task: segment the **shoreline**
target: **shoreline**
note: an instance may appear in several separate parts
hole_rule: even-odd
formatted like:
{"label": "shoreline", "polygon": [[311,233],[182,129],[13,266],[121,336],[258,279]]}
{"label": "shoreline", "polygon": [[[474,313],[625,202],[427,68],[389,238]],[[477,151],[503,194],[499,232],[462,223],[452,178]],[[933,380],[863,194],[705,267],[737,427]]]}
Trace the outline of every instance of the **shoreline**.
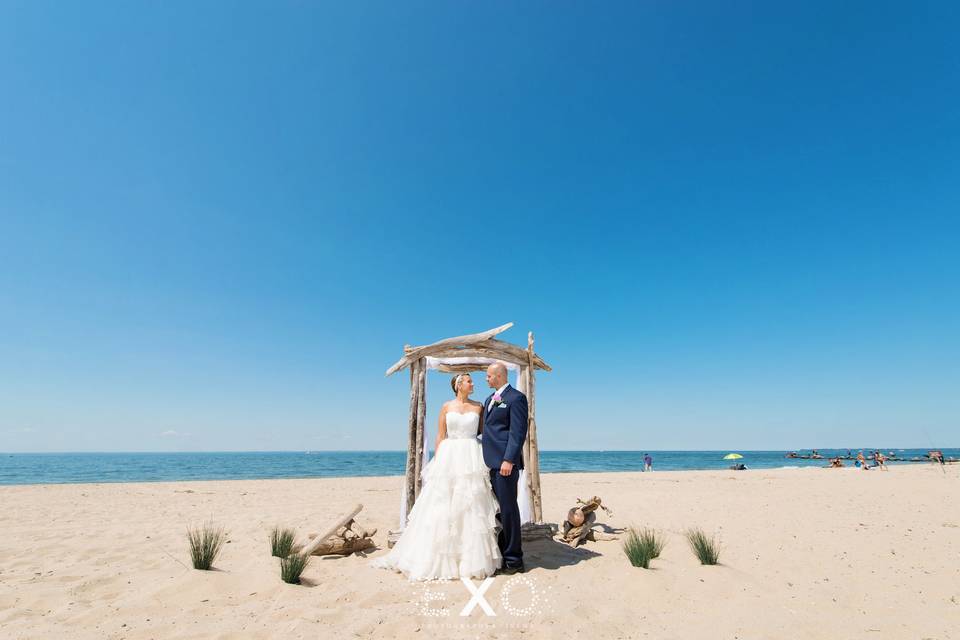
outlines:
{"label": "shoreline", "polygon": [[[50,484],[95,484],[173,482],[219,480],[290,479],[361,477],[376,478],[402,476],[405,472],[406,452],[367,451],[363,452],[270,452],[154,453],[12,454],[0,455],[0,486],[26,486]],[[724,460],[725,454],[717,451],[651,451],[654,473],[682,471],[728,470],[735,462],[747,465],[745,471],[786,468],[822,468],[828,466],[830,458],[840,457],[847,466],[852,462],[843,451],[820,450],[821,458],[791,457],[791,452],[742,450],[743,458],[735,461]],[[540,473],[618,473],[643,471],[642,452],[622,450],[599,451],[545,451],[540,454]],[[926,448],[894,451],[896,458],[888,459],[890,468],[929,463]],[[944,448],[947,461],[960,460],[960,449]]]}
{"label": "shoreline", "polygon": [[[399,480],[404,478],[403,474],[389,475],[300,476],[237,478],[199,478],[148,480],[130,480],[74,482],[16,483],[0,483],[0,490],[5,487],[79,486],[105,486],[127,484],[165,484],[228,482],[310,481],[335,480]],[[784,471],[811,471],[818,470],[839,471],[863,471],[851,465],[836,469],[823,465],[809,465],[786,465],[779,467],[750,468],[742,470],[724,469],[682,469],[658,470],[647,472],[640,470],[576,470],[541,472],[541,478],[554,475],[561,476],[580,474],[592,475],[601,474],[650,474],[657,475],[680,474],[713,474],[775,472]],[[919,465],[928,465],[932,468],[941,466],[930,462],[912,461],[899,461],[887,464],[891,469],[915,467]],[[956,460],[944,463],[947,467],[960,465]]]}
{"label": "shoreline", "polygon": [[[0,483],[0,491],[7,487],[98,486],[109,486],[126,484],[139,485],[227,482],[309,481],[318,480],[402,480],[405,476],[401,474],[388,475],[301,476],[234,478],[199,478],[148,480],[128,480],[76,482]],[[541,472],[541,478],[554,475],[563,476],[578,474],[594,475],[599,474],[635,474],[639,475],[696,474],[726,474],[730,473],[743,474],[751,474],[762,472],[825,470],[831,471],[862,470],[851,465],[838,469],[823,465],[786,465],[778,467],[749,468],[744,470],[722,469],[684,469],[654,470],[650,472],[639,470],[570,470]],[[896,461],[888,464],[891,469],[915,467],[919,465],[928,465],[932,468],[941,466],[930,462],[916,461]],[[945,467],[960,465],[960,461],[947,461]],[[869,471],[884,471],[871,467]]]}

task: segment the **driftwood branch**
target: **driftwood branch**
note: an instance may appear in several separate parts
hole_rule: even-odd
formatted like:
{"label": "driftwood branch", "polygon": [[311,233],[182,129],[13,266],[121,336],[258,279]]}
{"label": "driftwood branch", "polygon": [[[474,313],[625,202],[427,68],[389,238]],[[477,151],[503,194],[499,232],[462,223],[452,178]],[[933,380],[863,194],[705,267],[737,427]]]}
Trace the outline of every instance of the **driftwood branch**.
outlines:
{"label": "driftwood branch", "polygon": [[601,500],[598,496],[594,496],[588,500],[577,499],[577,506],[569,510],[566,520],[562,524],[562,540],[575,548],[587,541],[618,539],[601,532],[597,532],[593,528],[596,524],[597,509],[602,509],[609,515],[613,513],[603,505]]}
{"label": "driftwood branch", "polygon": [[579,498],[577,500],[577,504],[582,506],[579,507],[582,512],[587,513],[594,511],[599,508],[604,510],[607,515],[612,515],[612,511],[607,507],[602,504],[602,499],[598,496],[593,496],[593,497],[585,501]]}
{"label": "driftwood branch", "polygon": [[316,536],[313,540],[303,547],[300,553],[305,556],[309,556],[331,536],[335,535],[340,528],[347,525],[363,508],[363,504],[357,504],[349,513],[338,520],[321,535]]}
{"label": "driftwood branch", "polygon": [[[493,349],[499,350],[514,357],[519,361],[525,363],[529,361],[528,351],[510,343],[494,339],[491,339],[486,342],[486,346]],[[548,371],[552,371],[551,367],[544,362],[538,355],[532,353],[532,364],[534,367]]]}
{"label": "driftwood branch", "polygon": [[535,362],[537,358],[534,349],[534,339],[533,332],[528,332],[528,344],[526,352],[529,364],[527,370],[528,425],[529,455],[529,460],[527,464],[531,490],[533,518],[535,522],[542,522],[542,503],[541,484],[539,464],[539,452],[536,415],[536,389]]}
{"label": "driftwood branch", "polygon": [[434,370],[445,373],[457,374],[472,373],[485,370],[488,366],[486,363],[476,363],[467,363],[450,365],[446,364],[435,365]]}
{"label": "driftwood branch", "polygon": [[[324,556],[329,555],[348,555],[355,552],[373,548],[375,544],[372,538],[377,529],[366,529],[355,520],[351,520],[345,524],[339,527],[334,535],[330,536],[312,551],[312,555]],[[317,536],[314,532],[307,536],[312,540],[316,540]]]}
{"label": "driftwood branch", "polygon": [[425,425],[426,407],[425,403],[426,385],[426,361],[421,358],[417,364],[417,401],[415,445],[414,501],[419,497],[422,486],[423,454],[425,439]]}
{"label": "driftwood branch", "polygon": [[[405,471],[405,497],[407,513],[412,509],[416,496],[416,486],[415,479],[417,470],[416,451],[417,423],[419,400],[419,385],[418,370],[419,360],[410,369],[410,404],[408,418],[408,447]],[[401,523],[402,528],[406,523]]]}
{"label": "driftwood branch", "polygon": [[481,333],[449,338],[427,345],[410,349],[400,360],[387,370],[386,377],[408,366],[414,361],[440,350],[447,346],[462,345],[471,345],[483,342],[509,329],[514,324],[512,322]]}
{"label": "driftwood branch", "polygon": [[363,538],[343,539],[335,537],[320,545],[312,551],[312,555],[322,556],[331,555],[348,555],[355,552],[363,551],[375,547],[374,541],[369,538]]}
{"label": "driftwood branch", "polygon": [[563,526],[563,539],[573,547],[577,547],[587,540],[592,527],[596,520],[596,514],[593,512],[585,514],[585,519],[582,524],[575,526],[568,520],[564,521]]}

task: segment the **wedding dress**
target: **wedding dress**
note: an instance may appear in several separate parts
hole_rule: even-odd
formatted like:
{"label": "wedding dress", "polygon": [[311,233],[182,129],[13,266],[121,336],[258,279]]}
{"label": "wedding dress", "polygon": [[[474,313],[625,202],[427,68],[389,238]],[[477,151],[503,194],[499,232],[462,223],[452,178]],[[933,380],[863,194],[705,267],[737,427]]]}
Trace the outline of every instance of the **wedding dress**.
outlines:
{"label": "wedding dress", "polygon": [[500,509],[493,493],[488,470],[483,461],[481,446],[476,438],[479,419],[477,412],[460,413],[448,411],[446,415],[447,437],[440,444],[434,456],[422,469],[423,487],[409,514],[408,521],[400,538],[388,553],[371,561],[371,566],[402,572],[410,580],[455,579],[462,577],[482,578],[492,575],[502,565],[502,557],[498,546],[496,514]]}

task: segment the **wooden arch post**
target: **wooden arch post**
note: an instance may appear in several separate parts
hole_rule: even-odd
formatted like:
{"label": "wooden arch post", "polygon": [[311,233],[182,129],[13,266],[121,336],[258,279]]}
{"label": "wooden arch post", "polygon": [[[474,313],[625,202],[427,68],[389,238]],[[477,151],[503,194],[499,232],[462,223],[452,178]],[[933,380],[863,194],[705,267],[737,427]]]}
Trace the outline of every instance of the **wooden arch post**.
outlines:
{"label": "wooden arch post", "polygon": [[537,439],[536,408],[536,395],[534,353],[533,349],[534,341],[533,334],[531,331],[528,335],[528,354],[529,364],[526,368],[526,393],[528,400],[528,432],[526,441],[529,445],[529,457],[524,460],[530,460],[526,464],[532,499],[532,511],[533,521],[538,524],[542,523],[542,504],[539,465],[539,451]]}
{"label": "wooden arch post", "polygon": [[405,485],[407,514],[411,511],[422,487],[423,453],[425,440],[424,435],[426,380],[426,363],[425,358],[419,358],[410,365],[410,401],[408,421],[408,447],[406,465],[406,478]]}

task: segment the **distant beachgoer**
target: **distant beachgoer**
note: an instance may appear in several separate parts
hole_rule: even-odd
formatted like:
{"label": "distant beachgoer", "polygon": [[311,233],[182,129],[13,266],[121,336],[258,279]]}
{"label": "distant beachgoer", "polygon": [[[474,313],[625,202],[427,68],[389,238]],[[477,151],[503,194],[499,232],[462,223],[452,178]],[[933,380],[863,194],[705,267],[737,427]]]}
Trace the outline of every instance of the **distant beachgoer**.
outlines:
{"label": "distant beachgoer", "polygon": [[877,451],[875,454],[875,459],[877,466],[883,470],[888,470],[885,464],[886,458],[881,452]]}
{"label": "distant beachgoer", "polygon": [[840,468],[844,467],[843,461],[842,461],[840,457],[837,457],[830,460],[830,467],[833,468]]}
{"label": "distant beachgoer", "polygon": [[652,457],[648,454],[644,454],[644,459],[643,457],[644,465],[644,472],[653,472],[653,461]]}
{"label": "distant beachgoer", "polygon": [[868,469],[867,463],[863,451],[860,451],[857,456],[857,466],[864,470]]}

